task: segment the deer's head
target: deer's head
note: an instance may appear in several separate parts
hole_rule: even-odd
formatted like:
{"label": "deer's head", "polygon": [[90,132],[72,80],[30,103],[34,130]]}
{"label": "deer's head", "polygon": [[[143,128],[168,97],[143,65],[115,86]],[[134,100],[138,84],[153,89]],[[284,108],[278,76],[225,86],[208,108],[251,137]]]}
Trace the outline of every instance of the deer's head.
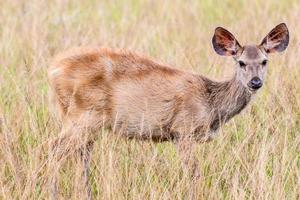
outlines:
{"label": "deer's head", "polygon": [[237,64],[236,74],[239,81],[252,92],[257,90],[263,86],[264,77],[268,62],[268,54],[274,52],[280,52],[284,51],[287,47],[289,42],[289,33],[286,24],[282,23],[271,30],[269,33],[262,41],[259,45],[249,45],[241,46],[234,36],[230,32],[225,29],[221,27],[216,28],[212,41],[214,49],[219,55],[229,56],[233,57]]}

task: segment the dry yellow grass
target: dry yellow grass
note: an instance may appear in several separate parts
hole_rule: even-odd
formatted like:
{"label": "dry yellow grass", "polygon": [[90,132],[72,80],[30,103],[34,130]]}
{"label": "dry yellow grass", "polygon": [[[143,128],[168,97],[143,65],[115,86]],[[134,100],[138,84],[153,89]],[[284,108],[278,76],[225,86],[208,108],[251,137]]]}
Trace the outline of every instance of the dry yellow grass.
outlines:
{"label": "dry yellow grass", "polygon": [[[257,1],[183,1],[177,0],[155,1],[150,0],[102,1],[60,1],[18,0],[6,1],[0,0],[0,199],[48,199],[46,186],[47,170],[40,164],[47,162],[48,152],[47,142],[58,134],[59,126],[49,113],[48,103],[46,69],[51,58],[59,52],[71,47],[81,45],[94,45],[125,48],[144,53],[180,68],[203,74],[214,79],[224,79],[230,76],[233,70],[233,60],[217,56],[210,45],[215,26],[224,26],[234,33],[242,44],[249,43],[259,43],[271,28],[281,22],[286,22],[290,30],[291,39],[289,47],[284,54],[270,56],[266,84],[251,105],[222,129],[219,137],[211,143],[199,144],[197,156],[201,176],[195,184],[197,196],[201,199],[300,199],[300,57],[300,34],[299,30],[300,2],[296,0],[280,1],[271,0]],[[94,199],[186,199],[192,182],[183,172],[179,158],[171,143],[154,144],[150,142],[130,141],[119,138],[104,130],[99,130],[103,136],[97,143],[93,153],[91,181]],[[77,184],[75,172],[77,164],[74,160],[68,160],[61,169],[60,186],[60,197],[66,199],[76,199],[76,192],[73,187]]]}

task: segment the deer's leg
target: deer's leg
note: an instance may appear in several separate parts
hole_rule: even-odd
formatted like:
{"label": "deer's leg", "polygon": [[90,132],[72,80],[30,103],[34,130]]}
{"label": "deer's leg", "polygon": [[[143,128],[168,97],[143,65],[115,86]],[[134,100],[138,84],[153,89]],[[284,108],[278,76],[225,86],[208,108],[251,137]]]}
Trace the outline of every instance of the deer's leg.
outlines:
{"label": "deer's leg", "polygon": [[88,142],[86,146],[83,147],[77,152],[78,156],[76,156],[77,158],[77,172],[76,191],[79,192],[78,198],[81,199],[92,199],[91,188],[91,186],[89,182],[90,166],[92,150],[93,150],[93,146],[94,142],[92,141],[90,142]]}
{"label": "deer's leg", "polygon": [[184,138],[186,139],[178,140],[176,143],[176,148],[181,160],[183,169],[185,174],[188,175],[192,182],[191,183],[191,187],[189,187],[189,192],[188,190],[189,195],[189,199],[196,199],[196,183],[200,177],[199,168],[197,160],[195,155],[196,149],[196,142],[189,138]]}
{"label": "deer's leg", "polygon": [[58,176],[60,168],[63,162],[69,153],[68,150],[67,146],[73,142],[71,141],[72,135],[72,128],[70,127],[65,130],[61,131],[61,132],[57,138],[50,142],[50,149],[48,163],[48,174],[49,180],[48,180],[50,196],[51,199],[54,200],[58,199],[58,187],[59,185],[58,180]]}
{"label": "deer's leg", "polygon": [[[99,130],[102,124],[99,120],[98,116],[91,114],[94,114],[90,112],[84,115],[78,120],[75,121],[79,123],[70,123],[52,143],[49,158],[50,165],[49,172],[50,180],[49,178],[50,189],[50,193],[51,199],[57,199],[58,185],[58,178],[59,170],[63,162],[67,157],[71,156],[75,156],[81,159],[82,162],[77,162],[82,164],[82,168],[79,168],[85,170],[81,174],[83,178],[84,182],[79,184],[81,186],[87,188],[88,183],[88,178],[90,158],[92,150],[93,143],[97,138],[96,131]],[[90,194],[87,194],[85,196],[89,198]],[[88,188],[86,192],[91,192]]]}
{"label": "deer's leg", "polygon": [[187,171],[189,176],[194,179],[198,177],[199,176],[199,172],[195,154],[196,148],[197,143],[194,141],[190,139],[184,139],[176,142],[176,148],[181,160],[183,165],[183,169]]}
{"label": "deer's leg", "polygon": [[48,184],[49,186],[49,195],[51,200],[55,200],[58,199],[58,184],[57,182],[58,170],[55,169],[51,171],[53,172],[51,176],[49,176]]}
{"label": "deer's leg", "polygon": [[68,128],[65,133],[61,136],[54,140],[49,157],[50,166],[49,170],[50,176],[50,193],[51,199],[58,199],[58,178],[59,170],[65,159],[71,156],[76,156],[75,158],[81,162],[77,162],[80,166],[76,169],[83,170],[80,174],[80,181],[82,181],[78,185],[82,186],[87,189],[82,191],[86,192],[85,196],[90,200],[90,192],[88,184],[89,165],[90,161],[93,140],[89,142],[85,136],[89,134],[79,127],[74,127]]}

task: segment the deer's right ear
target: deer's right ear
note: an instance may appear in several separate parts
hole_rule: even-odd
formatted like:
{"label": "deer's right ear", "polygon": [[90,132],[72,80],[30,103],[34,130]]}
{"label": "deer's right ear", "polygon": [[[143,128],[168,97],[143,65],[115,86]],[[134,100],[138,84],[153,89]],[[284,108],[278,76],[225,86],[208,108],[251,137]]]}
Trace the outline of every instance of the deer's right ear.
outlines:
{"label": "deer's right ear", "polygon": [[217,27],[215,30],[215,32],[213,38],[212,37],[212,42],[214,49],[219,55],[232,56],[236,55],[241,48],[240,44],[238,42],[235,38],[230,32],[225,29],[221,27]]}

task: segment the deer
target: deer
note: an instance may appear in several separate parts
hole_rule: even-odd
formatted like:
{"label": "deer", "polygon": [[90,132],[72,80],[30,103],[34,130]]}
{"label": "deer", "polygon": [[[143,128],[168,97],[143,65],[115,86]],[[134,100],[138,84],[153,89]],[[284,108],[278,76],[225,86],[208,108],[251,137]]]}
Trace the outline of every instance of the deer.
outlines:
{"label": "deer", "polygon": [[[259,45],[240,45],[234,35],[224,28],[216,27],[212,39],[212,46],[216,53],[222,56],[231,56],[235,64],[235,73],[231,79],[224,81],[214,81],[201,75],[181,70],[159,62],[142,55],[124,49],[94,48],[80,48],[59,54],[54,60],[49,68],[48,73],[52,101],[55,111],[62,123],[62,129],[58,139],[53,142],[52,154],[58,160],[67,155],[71,155],[75,152],[79,152],[78,156],[83,166],[84,172],[81,173],[85,186],[86,197],[91,199],[91,193],[88,182],[90,160],[94,143],[101,135],[101,129],[106,129],[122,137],[133,139],[150,140],[158,142],[171,141],[178,146],[181,151],[186,150],[192,152],[193,144],[210,141],[216,137],[220,127],[244,109],[262,86],[267,68],[269,54],[275,52],[283,52],[289,44],[289,32],[285,23],[281,23],[271,30]],[[52,179],[51,194],[53,199],[57,198],[58,185],[55,178]],[[191,153],[184,153],[186,157]]]}

